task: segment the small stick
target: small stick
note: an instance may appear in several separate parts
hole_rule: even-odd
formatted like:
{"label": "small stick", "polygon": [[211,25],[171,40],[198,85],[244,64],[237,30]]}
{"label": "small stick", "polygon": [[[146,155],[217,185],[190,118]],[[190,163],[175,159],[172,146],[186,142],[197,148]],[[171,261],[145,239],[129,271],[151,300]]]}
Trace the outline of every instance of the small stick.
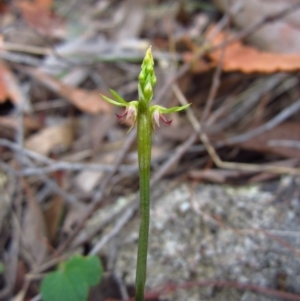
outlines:
{"label": "small stick", "polygon": [[[300,168],[294,168],[282,166],[270,165],[264,165],[264,166],[256,164],[239,163],[222,161],[218,155],[216,151],[212,145],[207,135],[203,132],[201,124],[198,121],[192,110],[188,108],[187,113],[188,118],[194,129],[199,135],[200,139],[204,145],[207,151],[216,165],[221,168],[234,169],[246,171],[261,172],[268,172],[278,174],[283,174],[300,175]],[[187,101],[183,93],[178,93],[176,96],[181,104],[187,104]]]}

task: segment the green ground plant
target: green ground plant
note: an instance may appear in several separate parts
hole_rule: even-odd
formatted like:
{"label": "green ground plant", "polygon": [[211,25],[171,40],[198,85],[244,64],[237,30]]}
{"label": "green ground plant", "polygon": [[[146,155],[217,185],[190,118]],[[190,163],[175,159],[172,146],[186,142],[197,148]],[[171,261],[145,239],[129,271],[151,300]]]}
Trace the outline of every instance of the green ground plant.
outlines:
{"label": "green ground plant", "polygon": [[75,255],[67,261],[62,262],[59,266],[57,270],[50,273],[43,279],[40,290],[43,301],[83,301],[87,300],[90,287],[97,285],[101,281],[103,270],[100,260],[97,256],[87,256]]}
{"label": "green ground plant", "polygon": [[115,99],[111,99],[103,95],[103,98],[110,103],[121,107],[125,107],[125,112],[121,115],[117,115],[118,119],[122,120],[132,118],[133,120],[132,127],[137,123],[137,137],[138,153],[139,173],[140,195],[140,208],[141,220],[139,234],[136,279],[136,292],[135,301],[144,301],[144,292],[146,280],[148,242],[150,210],[150,175],[151,157],[152,135],[155,125],[160,126],[160,121],[167,125],[171,124],[172,120],[167,120],[163,115],[184,110],[190,105],[167,108],[157,105],[149,106],[153,96],[153,92],[156,82],[156,78],[154,70],[154,61],[152,55],[151,46],[147,51],[141,66],[141,71],[139,75],[138,92],[139,99],[128,102],[123,99],[117,92],[110,90]]}

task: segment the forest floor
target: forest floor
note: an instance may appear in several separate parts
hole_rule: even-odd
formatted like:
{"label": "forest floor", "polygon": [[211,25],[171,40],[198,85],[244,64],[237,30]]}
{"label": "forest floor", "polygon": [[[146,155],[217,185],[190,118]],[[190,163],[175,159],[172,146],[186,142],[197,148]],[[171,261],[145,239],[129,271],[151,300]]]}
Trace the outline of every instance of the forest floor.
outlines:
{"label": "forest floor", "polygon": [[[270,41],[263,49],[254,36],[264,27],[291,24],[290,18],[300,5],[291,3],[267,16],[263,15],[246,26],[236,26],[235,16],[248,10],[236,5],[222,7],[218,1],[145,1],[133,0],[95,1],[15,0],[0,2],[0,293],[0,300],[37,301],[41,299],[40,290],[41,280],[74,253],[99,255],[105,270],[102,282],[91,290],[88,301],[133,300],[139,219],[138,208],[138,172],[136,146],[136,129],[128,130],[133,123],[129,118],[120,124],[115,116],[121,112],[103,100],[101,94],[110,96],[110,87],[127,100],[137,99],[137,82],[141,62],[148,47],[152,44],[157,82],[153,102],[168,107],[192,103],[187,111],[168,116],[173,124],[157,128],[153,136],[152,160],[151,217],[146,301],[209,300],[300,300],[299,276],[300,220],[300,92],[299,88],[300,50],[276,52]],[[287,43],[287,37],[280,42]]]}

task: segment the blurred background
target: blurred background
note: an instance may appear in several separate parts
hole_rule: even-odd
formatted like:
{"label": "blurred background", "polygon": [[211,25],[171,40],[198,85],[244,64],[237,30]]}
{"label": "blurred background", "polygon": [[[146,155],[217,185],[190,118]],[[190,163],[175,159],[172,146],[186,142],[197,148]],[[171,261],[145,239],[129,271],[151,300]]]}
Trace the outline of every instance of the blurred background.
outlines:
{"label": "blurred background", "polygon": [[139,219],[138,206],[138,174],[135,127],[128,133],[132,120],[119,123],[115,115],[123,111],[103,101],[101,94],[111,97],[109,89],[113,89],[128,101],[137,99],[137,81],[141,62],[148,47],[152,45],[157,81],[153,102],[167,107],[192,103],[187,111],[167,116],[172,122],[171,126],[160,125],[153,135],[152,160],[152,199],[146,300],[196,300],[300,300],[299,270],[300,182],[300,96],[299,81],[300,59],[300,0],[217,0],[213,1],[67,0],[0,0],[0,300],[40,300],[40,283],[47,272],[74,253],[98,255],[105,270],[102,282],[91,290],[88,301],[133,300]]}

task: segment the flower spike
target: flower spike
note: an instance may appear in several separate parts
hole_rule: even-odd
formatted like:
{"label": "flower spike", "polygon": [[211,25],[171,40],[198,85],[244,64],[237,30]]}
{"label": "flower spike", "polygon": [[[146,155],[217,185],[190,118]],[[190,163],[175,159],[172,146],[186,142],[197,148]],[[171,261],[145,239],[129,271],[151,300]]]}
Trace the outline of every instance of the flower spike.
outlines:
{"label": "flower spike", "polygon": [[139,73],[139,83],[138,87],[139,93],[139,99],[144,100],[148,103],[152,100],[153,96],[153,90],[156,83],[156,78],[154,70],[154,62],[151,50],[151,46],[150,46],[146,53],[146,54],[142,63],[140,75]]}

